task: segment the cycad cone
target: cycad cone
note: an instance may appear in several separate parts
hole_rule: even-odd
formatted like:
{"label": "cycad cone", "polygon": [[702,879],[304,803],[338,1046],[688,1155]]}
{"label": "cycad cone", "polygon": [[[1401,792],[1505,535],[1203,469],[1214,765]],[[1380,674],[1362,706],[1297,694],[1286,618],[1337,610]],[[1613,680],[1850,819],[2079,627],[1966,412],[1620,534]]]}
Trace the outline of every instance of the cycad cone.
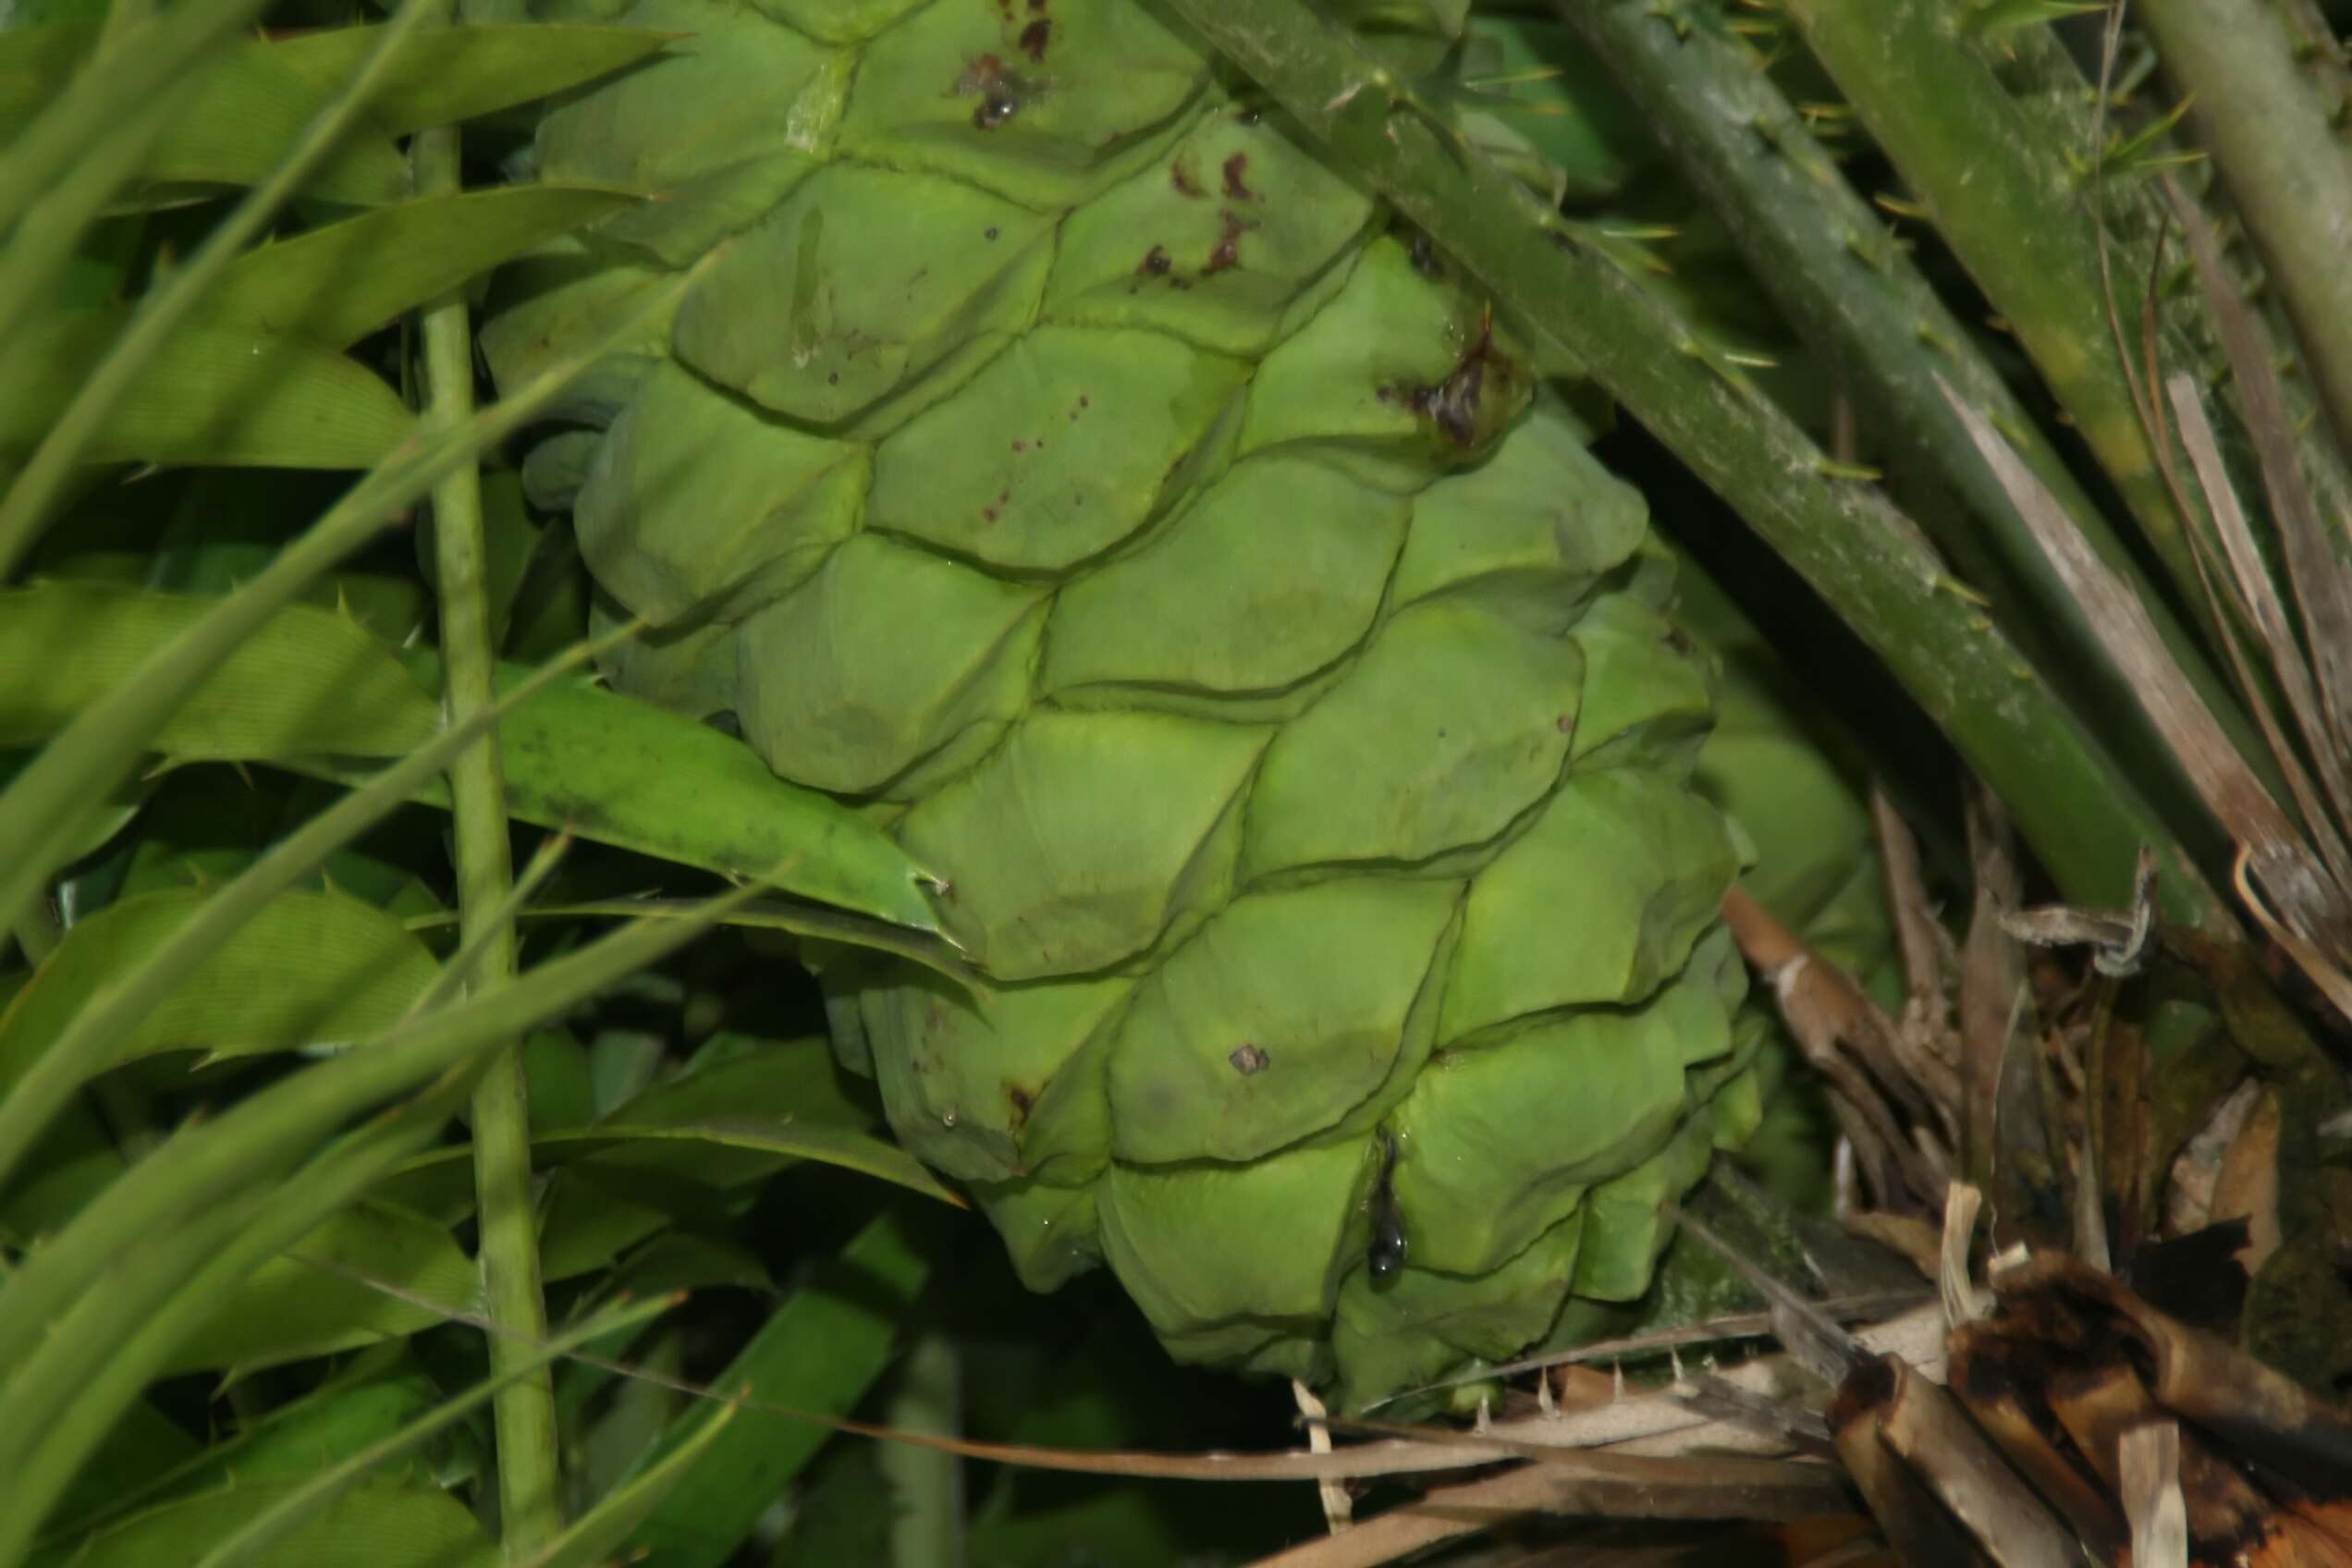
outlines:
{"label": "cycad cone", "polygon": [[[726,710],[780,776],[868,803],[941,880],[940,918],[992,984],[972,996],[910,966],[860,961],[827,974],[841,1050],[878,1082],[899,1137],[976,1194],[1037,1289],[1107,1262],[1179,1356],[1305,1377],[1351,1404],[1541,1341],[1572,1294],[1622,1301],[1642,1292],[1664,1235],[1660,1209],[1758,1116],[1740,970],[1714,913],[1737,866],[1724,820],[1688,786],[1710,714],[1706,680],[1660,616],[1673,576],[1635,494],[1603,471],[1476,300],[1154,6],[1133,0],[643,0],[600,18],[692,34],[667,57],[551,112],[536,142],[543,177],[628,184],[662,199],[510,275],[484,342],[502,380],[524,376],[666,274],[727,246],[670,324],[600,377],[528,473],[543,498],[573,499],[580,544],[609,601],[666,629],[615,666],[620,686],[704,716]],[[1435,61],[1445,28],[1429,18],[1382,38],[1393,59]],[[1407,1266],[1368,1268],[1376,1217],[1402,1221]]]}

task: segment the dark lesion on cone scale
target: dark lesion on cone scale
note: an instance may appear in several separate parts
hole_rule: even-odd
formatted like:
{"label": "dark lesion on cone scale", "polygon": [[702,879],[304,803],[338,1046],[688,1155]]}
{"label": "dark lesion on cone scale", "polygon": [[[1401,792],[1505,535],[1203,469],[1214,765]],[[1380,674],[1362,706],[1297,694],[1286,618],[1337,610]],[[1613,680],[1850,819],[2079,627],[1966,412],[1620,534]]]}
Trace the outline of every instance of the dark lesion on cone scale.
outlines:
{"label": "dark lesion on cone scale", "polygon": [[1412,231],[1408,243],[1408,257],[1416,273],[1427,278],[1437,280],[1444,278],[1445,269],[1434,243],[1427,233],[1416,228]]}
{"label": "dark lesion on cone scale", "polygon": [[1381,1174],[1372,1194],[1372,1233],[1366,1259],[1369,1273],[1376,1282],[1390,1280],[1403,1268],[1408,1254],[1407,1238],[1391,1192],[1391,1180],[1397,1158],[1397,1146],[1393,1134],[1381,1133],[1385,1149]]}
{"label": "dark lesion on cone scale", "polygon": [[1380,387],[1376,395],[1383,401],[1399,402],[1436,426],[1452,445],[1466,450],[1478,445],[1481,406],[1492,369],[1498,381],[1507,381],[1513,367],[1508,358],[1494,341],[1491,311],[1482,313],[1478,336],[1443,380],[1432,383],[1391,385]]}
{"label": "dark lesion on cone scale", "polygon": [[978,96],[981,100],[971,117],[976,129],[993,130],[1013,118],[1024,103],[1041,90],[1042,84],[1029,80],[1007,66],[1003,59],[995,54],[984,54],[971,60],[954,85],[955,93],[962,96]]}

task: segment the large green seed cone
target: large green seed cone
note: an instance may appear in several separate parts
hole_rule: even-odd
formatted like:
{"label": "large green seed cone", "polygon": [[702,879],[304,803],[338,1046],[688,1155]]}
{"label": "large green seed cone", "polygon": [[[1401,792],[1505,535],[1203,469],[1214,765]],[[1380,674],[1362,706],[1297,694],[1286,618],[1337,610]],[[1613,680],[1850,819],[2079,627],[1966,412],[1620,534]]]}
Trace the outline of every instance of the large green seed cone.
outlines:
{"label": "large green seed cone", "polygon": [[[1740,970],[1713,913],[1737,866],[1724,821],[1689,785],[1710,711],[1705,682],[1663,617],[1672,574],[1635,494],[1606,473],[1485,311],[1280,121],[1228,93],[1195,44],[1141,0],[638,0],[620,19],[695,34],[670,57],[552,112],[538,141],[545,175],[638,182],[664,199],[511,274],[484,344],[501,376],[523,375],[668,271],[727,246],[665,333],[607,366],[531,468],[537,495],[574,501],[581,545],[610,602],[665,629],[614,662],[619,685],[704,716],[725,709],[781,776],[868,802],[940,880],[940,918],[992,983],[969,996],[913,967],[861,958],[827,977],[843,1053],[877,1079],[899,1136],[977,1194],[1035,1287],[1108,1263],[1179,1355],[1306,1377],[1357,1403],[1540,1340],[1571,1295],[1636,1296],[1663,1240],[1660,1208],[1758,1116]],[[1427,66],[1459,18],[1383,5],[1383,47]]]}

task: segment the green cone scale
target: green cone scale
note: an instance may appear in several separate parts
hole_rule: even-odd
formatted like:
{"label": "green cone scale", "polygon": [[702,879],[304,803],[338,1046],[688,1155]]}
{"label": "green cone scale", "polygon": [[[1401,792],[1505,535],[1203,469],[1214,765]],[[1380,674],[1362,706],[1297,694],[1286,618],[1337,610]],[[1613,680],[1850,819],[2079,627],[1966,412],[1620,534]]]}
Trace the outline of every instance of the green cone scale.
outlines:
{"label": "green cone scale", "polygon": [[[659,199],[508,271],[483,343],[501,379],[521,378],[679,268],[708,259],[701,282],[656,334],[601,367],[528,469],[534,496],[570,507],[608,618],[643,615],[658,630],[611,659],[616,685],[705,717],[726,712],[779,776],[862,802],[937,876],[939,918],[988,982],[973,993],[899,961],[843,953],[824,974],[840,1051],[876,1080],[898,1136],[974,1193],[1037,1289],[1107,1265],[1179,1356],[1305,1378],[1356,1403],[1542,1341],[1571,1296],[1635,1297],[1664,1239],[1660,1211],[1758,1115],[1742,972],[1714,913],[1738,866],[1732,831],[1690,781],[1711,717],[1707,679],[1668,620],[1673,574],[1636,495],[1591,459],[1584,428],[1476,296],[1142,0],[642,0],[542,9],[688,33],[668,56],[555,108],[538,132],[543,176],[629,184]],[[1462,6],[1354,6],[1399,61],[1435,64]]]}

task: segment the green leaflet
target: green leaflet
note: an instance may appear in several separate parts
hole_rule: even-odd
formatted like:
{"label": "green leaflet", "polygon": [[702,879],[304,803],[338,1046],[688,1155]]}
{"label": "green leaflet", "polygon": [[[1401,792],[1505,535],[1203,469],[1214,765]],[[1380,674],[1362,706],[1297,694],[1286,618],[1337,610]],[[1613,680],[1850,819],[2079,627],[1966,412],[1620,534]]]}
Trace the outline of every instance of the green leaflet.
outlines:
{"label": "green leaflet", "polygon": [[[370,106],[365,131],[353,133],[304,185],[307,195],[360,206],[401,201],[410,190],[407,166],[391,138],[510,106],[605,74],[663,48],[665,35],[642,31],[588,27],[443,29],[410,41]],[[380,27],[353,27],[319,31],[285,41],[247,40],[209,67],[193,103],[140,164],[136,175],[160,198],[176,187],[242,186],[261,181],[310,119],[355,71],[380,37]],[[94,28],[62,26],[0,31],[0,145],[11,141],[52,99],[95,37]]]}
{"label": "green leaflet", "polygon": [[[369,105],[370,119],[395,135],[457,122],[552,94],[643,59],[669,45],[669,35],[640,29],[561,25],[450,25],[423,31],[408,43]],[[376,41],[380,27],[360,26],[311,31],[265,43],[249,44],[327,90],[353,75]]]}
{"label": "green leaflet", "polygon": [[79,1526],[83,1522],[113,1514],[126,1499],[141,1498],[145,1488],[192,1463],[200,1464],[207,1451],[148,1401],[141,1401],[123,1414],[92,1460],[61,1500],[50,1522],[55,1527]]}
{"label": "green leaflet", "polygon": [[[113,1439],[91,1468],[100,1481],[80,1501],[104,1512],[96,1517],[104,1522],[226,1483],[232,1476],[243,1479],[303,1477],[386,1439],[432,1409],[439,1398],[434,1386],[400,1346],[384,1354],[360,1356],[316,1391],[285,1403],[200,1449],[183,1448],[181,1464],[152,1476],[110,1466]],[[52,1524],[80,1528],[89,1510],[76,1512],[71,1496]],[[136,1406],[123,1427],[141,1426],[151,1406]]]}
{"label": "green leaflet", "polygon": [[[714,1213],[725,1207],[727,1190],[749,1187],[788,1165],[810,1159],[864,1172],[950,1202],[958,1201],[905,1152],[870,1131],[877,1119],[872,1108],[844,1091],[844,1075],[823,1039],[752,1043],[722,1034],[709,1045],[741,1053],[643,1089],[594,1122],[542,1133],[533,1139],[534,1164],[550,1171],[545,1233],[546,1251],[575,1261],[566,1271],[600,1266],[683,1212]],[[377,1186],[374,1195],[454,1223],[470,1212],[474,1197],[462,1148],[421,1155]]]}
{"label": "green leaflet", "polygon": [[561,1276],[606,1266],[636,1243],[672,1224],[692,1225],[730,1208],[733,1193],[802,1159],[856,1170],[943,1201],[962,1203],[903,1148],[870,1132],[874,1111],[842,1092],[841,1072],[824,1041],[809,1039],[766,1047],[651,1087],[573,1135],[539,1140],[543,1160],[567,1165],[549,1183],[544,1235],[550,1273]]}
{"label": "green leaflet", "polygon": [[[496,1548],[463,1504],[427,1477],[390,1473],[370,1479],[316,1510],[251,1563],[263,1568],[312,1568],[330,1562],[353,1568],[496,1568],[502,1560]],[[201,1495],[164,1505],[107,1530],[69,1557],[62,1548],[52,1561],[82,1568],[150,1568],[160,1562],[189,1562],[236,1533],[245,1523],[307,1484],[306,1476],[244,1479]]]}
{"label": "green leaflet", "polygon": [[[153,188],[247,185],[263,178],[339,84],[322,85],[291,68],[267,44],[252,42],[227,50],[206,67],[192,102],[136,167],[135,178]],[[55,96],[95,35],[91,28],[21,29],[0,34],[0,143],[14,139]],[[307,193],[325,199],[366,204],[397,200],[408,188],[405,164],[386,134],[349,138],[306,184]]]}
{"label": "green leaflet", "polygon": [[479,1267],[442,1226],[389,1206],[367,1202],[341,1210],[286,1254],[263,1265],[189,1328],[162,1370],[164,1375],[206,1369],[246,1370],[374,1343],[481,1310]]}
{"label": "green leaflet", "polygon": [[[393,916],[337,892],[281,893],[235,933],[102,1060],[82,1064],[85,1075],[157,1051],[194,1049],[216,1056],[348,1045],[397,1023],[439,972],[431,952]],[[55,954],[0,1017],[0,1084],[13,1084],[92,995],[131,973],[211,896],[211,888],[194,888],[129,898],[71,928]]]}
{"label": "green leaflet", "polygon": [[[778,870],[782,889],[918,930],[937,930],[913,861],[865,821],[827,798],[774,778],[741,743],[685,718],[578,683],[560,683],[530,699],[502,723],[510,812],[521,819],[736,876]],[[437,705],[408,670],[433,680],[438,673],[430,655],[411,655],[407,667],[364,628],[328,610],[289,606],[237,652],[155,738],[172,757],[269,760],[350,781],[361,774],[334,756],[393,754],[437,731]],[[216,602],[88,583],[52,582],[0,593],[0,665],[41,674],[0,692],[0,744],[45,739]],[[421,788],[418,798],[440,804],[445,786],[437,779]],[[501,678],[510,687],[526,674],[509,667]]]}
{"label": "green leaflet", "polygon": [[[69,863],[101,847],[136,817],[156,786],[153,779],[126,780],[95,807],[72,841],[69,852],[63,858]],[[0,752],[0,790],[25,765],[31,754],[22,751]]]}
{"label": "green leaflet", "polygon": [[344,348],[410,309],[555,236],[636,204],[626,193],[594,189],[535,184],[425,197],[374,210],[251,251],[231,263],[202,305],[202,318],[218,326],[239,325],[333,349]]}
{"label": "green leaflet", "polygon": [[[156,1367],[170,1358],[186,1313],[226,1299],[249,1274],[314,1231],[365,1186],[424,1145],[448,1116],[459,1070],[487,1050],[678,948],[706,922],[627,926],[498,987],[452,1003],[245,1097],[216,1118],[165,1142],[14,1272],[0,1293],[0,1359],[23,1363],[8,1392],[18,1415],[0,1423],[0,1475],[24,1464],[23,1508],[0,1511],[0,1558],[11,1553]],[[315,1158],[309,1158],[321,1140],[364,1110],[381,1111]],[[31,1420],[30,1412],[72,1404],[54,1427]],[[385,1111],[386,1100],[426,1090]]]}
{"label": "green leaflet", "polygon": [[[198,321],[184,325],[159,348],[139,381],[107,414],[81,456],[84,461],[249,465],[285,468],[361,469],[382,460],[414,429],[414,418],[381,377],[329,349],[251,326]],[[108,307],[45,315],[13,340],[13,396],[0,403],[0,452],[31,448],[108,349],[129,316],[126,307]]]}
{"label": "green leaflet", "polygon": [[662,1457],[611,1491],[547,1547],[526,1561],[526,1568],[592,1568],[613,1560],[669,1500],[680,1485],[695,1475],[741,1413],[719,1405],[690,1436],[669,1447]]}
{"label": "green leaflet", "polygon": [[[821,1268],[787,1299],[713,1384],[763,1403],[828,1415],[846,1415],[887,1366],[899,1324],[928,1278],[934,1251],[906,1215],[892,1207],[870,1221],[830,1265]],[[629,1542],[647,1568],[717,1568],[730,1558],[775,1498],[831,1434],[819,1426],[766,1411],[747,1409],[704,1451],[660,1507],[633,1532]],[[729,1415],[724,1407],[693,1408],[679,1418],[639,1473],[655,1470],[668,1455],[708,1437],[707,1427]]]}
{"label": "green leaflet", "polygon": [[[778,780],[743,744],[704,724],[579,681],[560,681],[525,702],[500,724],[510,815],[528,823],[571,829],[582,837],[732,876],[772,876],[778,889],[929,933],[940,928],[919,887],[926,870],[865,819],[825,795]],[[438,661],[422,650],[405,656],[421,680],[438,685]],[[328,777],[350,778],[350,771],[314,758],[301,766]],[[519,683],[527,672],[502,664],[498,678],[503,690]],[[418,800],[444,804],[444,787],[436,781],[418,790]]]}
{"label": "green leaflet", "polygon": [[350,1454],[315,1458],[299,1485],[280,1493],[273,1503],[252,1513],[235,1532],[213,1546],[199,1561],[197,1568],[246,1568],[263,1561],[293,1533],[373,1480],[384,1466],[443,1434],[463,1438],[451,1427],[517,1381],[584,1347],[614,1336],[627,1336],[672,1305],[659,1299],[597,1315],[522,1349],[508,1366],[441,1402]]}
{"label": "green leaflet", "polygon": [[[360,756],[394,756],[428,740],[438,729],[438,708],[385,644],[357,622],[325,609],[288,606],[270,618],[149,739],[149,749],[176,759],[279,760],[313,752]],[[219,603],[215,598],[154,593],[87,582],[53,582],[0,591],[0,667],[16,672],[0,691],[0,745],[44,741],[132,675],[147,658],[177,639]]]}
{"label": "green leaflet", "polygon": [[129,1165],[112,1130],[102,1120],[89,1096],[78,1096],[52,1122],[27,1158],[26,1167],[11,1181],[0,1204],[0,1235],[12,1244],[25,1245],[37,1236],[59,1228],[125,1171]]}
{"label": "green leaflet", "polygon": [[[858,1172],[950,1204],[962,1201],[894,1143],[877,1135],[785,1115],[769,1121],[750,1118],[640,1126],[618,1121],[533,1138],[533,1167],[551,1172],[544,1230],[545,1271],[550,1279],[571,1278],[610,1266],[623,1251],[673,1223],[714,1220],[731,1207],[727,1189],[746,1187],[789,1166],[808,1160]],[[436,1218],[452,1222],[469,1213],[473,1200],[465,1149],[423,1156],[390,1176],[378,1191],[431,1207]]]}

